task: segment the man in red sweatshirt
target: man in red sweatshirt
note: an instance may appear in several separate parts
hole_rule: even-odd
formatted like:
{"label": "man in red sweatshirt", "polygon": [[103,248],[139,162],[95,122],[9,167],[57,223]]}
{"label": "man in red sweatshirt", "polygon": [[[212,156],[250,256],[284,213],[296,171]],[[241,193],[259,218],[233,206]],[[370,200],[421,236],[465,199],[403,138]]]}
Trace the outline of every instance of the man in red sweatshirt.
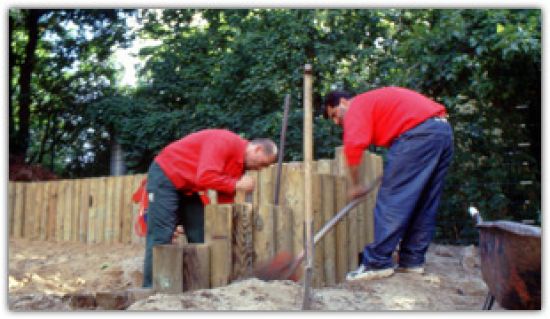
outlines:
{"label": "man in red sweatshirt", "polygon": [[218,202],[232,203],[237,190],[251,192],[255,186],[255,180],[249,176],[243,175],[246,170],[258,170],[275,162],[277,155],[277,146],[271,139],[258,139],[249,141],[230,131],[219,129],[207,129],[190,134],[166,146],[155,158],[149,169],[147,180],[148,210],[146,244],[143,287],[147,288],[152,287],[152,246],[170,243],[177,225],[183,224],[189,243],[204,243],[204,204],[199,193],[211,189],[218,191]]}
{"label": "man in red sweatshirt", "polygon": [[416,92],[404,88],[394,87],[386,87],[369,91],[355,96],[343,91],[331,91],[325,99],[324,106],[325,117],[331,119],[335,124],[343,127],[343,135],[344,151],[352,183],[350,197],[357,197],[364,188],[359,176],[358,167],[361,161],[363,152],[370,144],[388,148],[384,165],[384,175],[378,193],[374,213],[375,234],[373,242],[364,248],[361,263],[357,269],[347,274],[346,280],[366,280],[390,276],[395,272],[392,255],[399,244],[399,264],[396,271],[424,273],[425,254],[435,231],[436,217],[444,182],[453,154],[453,135],[444,106]]}

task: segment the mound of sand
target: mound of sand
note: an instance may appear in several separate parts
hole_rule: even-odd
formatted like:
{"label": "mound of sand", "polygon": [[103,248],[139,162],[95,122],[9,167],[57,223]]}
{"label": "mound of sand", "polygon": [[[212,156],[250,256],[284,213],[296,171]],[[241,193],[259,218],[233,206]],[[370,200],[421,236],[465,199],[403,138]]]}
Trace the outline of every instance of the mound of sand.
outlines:
{"label": "mound of sand", "polygon": [[[76,243],[57,243],[22,240],[9,240],[9,291],[8,302],[10,310],[74,310],[66,296],[77,293],[94,293],[108,291],[122,291],[141,286],[142,266],[144,249],[142,245],[87,245]],[[387,278],[364,282],[343,283],[338,286],[312,289],[312,310],[349,311],[415,310],[433,311],[480,310],[488,290],[481,277],[477,248],[471,246],[467,247],[432,245],[427,255],[426,273],[422,275],[399,273]],[[156,294],[137,301],[126,309],[137,311],[170,310],[206,311],[249,310],[281,310],[285,311],[302,310],[303,290],[301,284],[290,281],[278,281],[266,282],[253,278],[231,283],[227,286],[178,294]]]}

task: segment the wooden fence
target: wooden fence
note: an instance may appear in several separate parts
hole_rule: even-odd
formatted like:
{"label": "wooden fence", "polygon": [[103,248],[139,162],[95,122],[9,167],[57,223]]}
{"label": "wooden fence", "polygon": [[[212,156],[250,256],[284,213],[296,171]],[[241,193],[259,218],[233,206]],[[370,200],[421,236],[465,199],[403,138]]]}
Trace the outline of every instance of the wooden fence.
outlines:
{"label": "wooden fence", "polygon": [[131,200],[131,196],[138,187],[145,174],[116,177],[106,177],[38,182],[10,182],[8,186],[8,195],[9,231],[10,237],[34,240],[59,241],[73,241],[85,243],[144,243],[143,238],[136,236],[133,227],[139,208]]}
{"label": "wooden fence", "polygon": [[[145,174],[116,177],[107,177],[41,182],[9,182],[9,237],[51,241],[74,241],[86,243],[144,243],[144,238],[136,236],[133,228],[138,214],[138,206],[130,200]],[[279,202],[277,206],[273,204],[276,173],[276,164],[257,172],[248,172],[256,177],[257,185],[250,203],[241,202],[230,205],[209,204],[205,210],[205,240],[210,248],[210,283],[212,287],[223,285],[233,280],[248,275],[255,264],[267,260],[282,250],[297,255],[304,248],[304,181],[303,162],[292,162],[283,164]],[[374,191],[316,245],[314,255],[314,286],[330,285],[343,281],[346,272],[357,267],[359,253],[365,244],[373,240],[373,219],[372,215],[376,192]],[[326,159],[315,161],[313,167],[313,200],[314,230],[317,231],[346,204],[346,196],[348,185],[342,151],[340,146],[336,151],[335,159]],[[382,162],[379,156],[365,152],[360,172],[363,180],[369,182],[382,172]]]}
{"label": "wooden fence", "polygon": [[[210,279],[211,287],[222,286],[234,280],[248,276],[256,264],[269,260],[279,252],[286,251],[296,256],[304,249],[304,183],[303,162],[292,162],[283,164],[279,205],[273,205],[276,170],[275,165],[254,174],[258,182],[251,203],[238,203],[231,205],[210,205],[205,208],[205,242],[210,245]],[[347,272],[357,267],[360,254],[365,244],[372,242],[374,233],[373,212],[377,189],[323,237],[315,247],[313,285],[317,287],[336,284],[343,281]],[[347,191],[349,184],[345,169],[341,148],[337,148],[335,160],[315,160],[313,167],[313,203],[314,231],[316,232],[341,209],[347,204]],[[373,181],[382,171],[382,158],[365,151],[360,169],[361,177],[366,183]]]}

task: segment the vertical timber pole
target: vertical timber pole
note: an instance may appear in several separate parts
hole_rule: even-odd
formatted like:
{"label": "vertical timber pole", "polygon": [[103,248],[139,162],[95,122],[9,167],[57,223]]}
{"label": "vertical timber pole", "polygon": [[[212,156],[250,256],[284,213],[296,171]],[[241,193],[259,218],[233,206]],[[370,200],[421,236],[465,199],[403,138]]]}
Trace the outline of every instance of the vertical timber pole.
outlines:
{"label": "vertical timber pole", "polygon": [[304,107],[304,131],[303,135],[304,173],[304,202],[305,224],[305,244],[306,260],[304,284],[304,293],[303,310],[311,310],[311,287],[313,272],[313,254],[314,250],[313,233],[313,215],[312,192],[313,188],[312,183],[313,140],[312,92],[312,65],[306,64],[304,68],[304,91],[303,95]]}

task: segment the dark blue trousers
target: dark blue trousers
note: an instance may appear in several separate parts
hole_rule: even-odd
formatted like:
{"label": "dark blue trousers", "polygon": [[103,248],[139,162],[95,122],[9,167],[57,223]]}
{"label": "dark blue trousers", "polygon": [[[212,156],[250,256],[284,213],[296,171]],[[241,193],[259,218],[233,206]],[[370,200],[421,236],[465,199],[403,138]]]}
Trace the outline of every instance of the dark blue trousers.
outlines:
{"label": "dark blue trousers", "polygon": [[380,269],[393,267],[392,254],[399,243],[399,264],[404,267],[412,267],[424,264],[426,252],[435,232],[437,210],[439,205],[445,177],[451,162],[453,151],[453,135],[451,127],[447,121],[432,118],[407,131],[394,141],[387,154],[384,166],[384,175],[378,193],[374,213],[374,241],[365,247],[363,253],[363,262],[367,267]]}
{"label": "dark blue trousers", "polygon": [[171,243],[172,237],[177,225],[183,225],[189,243],[204,243],[204,209],[203,204],[198,194],[186,196],[180,191],[176,189],[172,183],[166,176],[158,164],[153,162],[149,169],[147,180],[147,192],[149,196],[149,205],[147,213],[147,225],[146,246],[143,271],[143,287],[148,288],[152,287],[152,250],[155,245],[167,244]]}

